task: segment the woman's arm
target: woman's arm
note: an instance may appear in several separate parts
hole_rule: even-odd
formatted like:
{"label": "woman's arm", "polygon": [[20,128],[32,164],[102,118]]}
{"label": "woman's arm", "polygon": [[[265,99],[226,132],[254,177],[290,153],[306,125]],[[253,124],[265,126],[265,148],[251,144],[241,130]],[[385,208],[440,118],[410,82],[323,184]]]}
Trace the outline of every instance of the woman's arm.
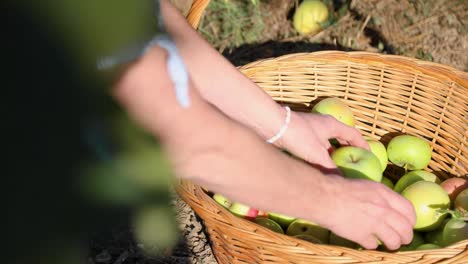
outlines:
{"label": "woman's arm", "polygon": [[[215,50],[191,27],[174,7],[166,1],[161,1],[161,8],[169,31],[179,49],[192,77],[202,97],[232,118],[254,130],[264,140],[271,138],[278,132],[285,122],[287,112],[265,92],[245,76],[228,61]],[[364,148],[369,148],[365,140],[357,130],[344,124],[329,116],[313,114],[305,114],[292,112],[290,124],[285,133],[279,140],[274,143],[277,147],[285,148],[295,155],[309,162],[324,168],[336,170],[336,166],[329,156],[330,144],[328,140],[332,138],[337,138],[346,144],[358,146]],[[201,65],[204,61],[205,65]]]}
{"label": "woman's arm", "polygon": [[315,222],[343,237],[356,242],[367,248],[377,248],[376,237],[386,244],[389,249],[396,249],[402,244],[410,243],[412,236],[412,228],[415,218],[411,204],[400,196],[381,184],[369,181],[348,180],[333,174],[325,175],[320,171],[298,160],[291,158],[267,144],[246,127],[229,119],[208,103],[204,101],[192,82],[190,87],[191,104],[189,108],[183,108],[177,103],[172,85],[168,78],[165,64],[166,56],[161,48],[153,48],[145,56],[130,67],[115,87],[114,96],[128,111],[131,116],[160,139],[179,177],[190,179],[217,193],[223,194],[236,201],[267,211],[274,211]]}
{"label": "woman's arm", "polygon": [[[255,84],[241,73],[228,61],[223,57],[214,49],[189,25],[181,14],[168,1],[164,0],[161,3],[161,9],[169,32],[180,51],[185,63],[189,69],[190,74],[202,97],[218,108],[232,118],[246,125],[251,128],[265,140],[275,135],[283,124],[286,116],[285,110],[268,95]],[[201,68],[200,62],[206,62],[205,66]]]}
{"label": "woman's arm", "polygon": [[215,192],[221,193],[234,200],[265,210],[275,210],[288,214],[308,218],[312,215],[324,215],[323,206],[333,194],[337,185],[331,183],[341,177],[330,175],[326,176],[319,171],[276,150],[273,146],[266,144],[252,131],[228,118],[202,99],[192,84],[190,91],[191,103],[190,108],[182,108],[176,101],[172,86],[165,70],[165,52],[159,48],[154,48],[145,57],[130,68],[119,82],[114,91],[115,98],[128,110],[131,116],[160,139],[170,158],[179,177],[193,180]]}

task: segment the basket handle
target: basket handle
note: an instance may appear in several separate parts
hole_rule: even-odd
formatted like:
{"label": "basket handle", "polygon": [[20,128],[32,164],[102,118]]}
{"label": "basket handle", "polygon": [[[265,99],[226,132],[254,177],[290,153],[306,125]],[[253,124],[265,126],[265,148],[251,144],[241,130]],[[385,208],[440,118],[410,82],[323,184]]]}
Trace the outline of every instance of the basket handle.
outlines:
{"label": "basket handle", "polygon": [[198,28],[201,18],[204,12],[210,1],[211,0],[194,0],[190,10],[187,16],[187,20],[192,27],[196,29]]}

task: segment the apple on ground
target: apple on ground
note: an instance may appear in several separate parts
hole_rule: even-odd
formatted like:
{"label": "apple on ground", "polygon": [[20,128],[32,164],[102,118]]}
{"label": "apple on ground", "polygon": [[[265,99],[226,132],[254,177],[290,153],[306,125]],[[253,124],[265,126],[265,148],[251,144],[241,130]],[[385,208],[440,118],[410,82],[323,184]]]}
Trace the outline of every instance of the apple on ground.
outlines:
{"label": "apple on ground", "polygon": [[300,3],[296,9],[293,16],[293,25],[296,31],[302,34],[312,34],[318,32],[321,28],[320,24],[327,20],[329,15],[327,6],[322,2],[318,0],[308,0]]}
{"label": "apple on ground", "polygon": [[233,202],[231,206],[229,207],[229,211],[233,213],[235,215],[239,217],[251,220],[254,220],[258,215],[258,211],[260,210],[251,207],[247,205],[237,202]]}
{"label": "apple on ground", "polygon": [[353,146],[344,146],[346,147],[341,147],[336,150],[331,154],[331,158],[340,170],[344,175],[346,177],[351,178],[366,179],[378,182],[381,182],[383,176],[381,167],[379,159],[375,156],[372,152],[365,149]]}
{"label": "apple on ground", "polygon": [[381,182],[382,183],[391,189],[395,188],[394,187],[394,185],[392,181],[388,178],[384,176],[383,175]]}
{"label": "apple on ground", "polygon": [[296,219],[289,225],[286,231],[286,234],[290,236],[304,235],[311,236],[319,240],[324,244],[328,243],[329,241],[330,231],[310,221],[309,221],[302,219]]}
{"label": "apple on ground", "polygon": [[462,191],[456,196],[454,203],[454,207],[457,209],[462,211],[463,212],[468,212],[468,189],[466,189]]}
{"label": "apple on ground", "polygon": [[274,212],[268,212],[268,218],[269,218],[276,222],[285,229],[288,227],[291,222],[292,222],[297,218]]}
{"label": "apple on ground", "polygon": [[418,181],[428,181],[440,184],[440,180],[435,174],[422,170],[414,170],[416,171],[411,171],[402,176],[396,183],[394,189],[394,191],[400,193],[406,188],[412,184]]}
{"label": "apple on ground", "polygon": [[316,104],[312,109],[312,113],[317,113],[330,115],[339,121],[349,126],[355,126],[354,116],[352,111],[345,102],[340,99],[336,98],[325,98]]}
{"label": "apple on ground", "polygon": [[219,204],[227,209],[229,209],[232,204],[232,201],[231,201],[227,198],[224,196],[220,194],[215,193],[213,196],[213,199]]}
{"label": "apple on ground", "polygon": [[382,172],[385,171],[386,168],[388,164],[388,160],[387,151],[383,143],[377,140],[367,139],[367,143],[368,143],[372,153],[379,159],[381,165],[382,171]]}
{"label": "apple on ground", "polygon": [[447,191],[452,202],[453,202],[460,192],[464,190],[464,189],[468,189],[468,180],[462,178],[454,177],[455,178],[450,178],[445,180],[441,183],[440,184],[442,188]]}
{"label": "apple on ground", "polygon": [[275,232],[279,233],[284,234],[284,230],[283,229],[279,224],[272,220],[268,218],[262,217],[259,217],[255,218],[254,222]]}
{"label": "apple on ground", "polygon": [[439,184],[428,181],[417,181],[404,189],[401,195],[412,203],[416,213],[416,223],[413,228],[415,231],[430,231],[438,228],[446,217],[448,213],[440,213],[439,210],[445,210],[450,208],[450,200],[446,192]]}
{"label": "apple on ground", "polygon": [[408,170],[421,170],[425,168],[429,163],[431,159],[432,151],[430,146],[428,142],[423,139],[416,136],[410,135],[400,135],[391,139],[387,147],[387,153],[389,161],[396,165],[396,166],[403,167]]}

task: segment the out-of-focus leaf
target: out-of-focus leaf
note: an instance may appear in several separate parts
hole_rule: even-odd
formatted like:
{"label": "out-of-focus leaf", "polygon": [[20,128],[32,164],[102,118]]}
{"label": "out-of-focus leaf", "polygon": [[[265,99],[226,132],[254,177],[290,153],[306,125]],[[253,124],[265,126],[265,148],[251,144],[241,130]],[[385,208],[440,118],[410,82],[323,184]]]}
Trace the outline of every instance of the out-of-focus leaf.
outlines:
{"label": "out-of-focus leaf", "polygon": [[141,243],[143,244],[143,250],[150,255],[158,255],[163,254],[170,250],[176,243],[178,239],[177,223],[174,219],[174,213],[170,207],[154,206],[146,206],[138,209],[134,216],[133,221],[135,234],[135,238]]}

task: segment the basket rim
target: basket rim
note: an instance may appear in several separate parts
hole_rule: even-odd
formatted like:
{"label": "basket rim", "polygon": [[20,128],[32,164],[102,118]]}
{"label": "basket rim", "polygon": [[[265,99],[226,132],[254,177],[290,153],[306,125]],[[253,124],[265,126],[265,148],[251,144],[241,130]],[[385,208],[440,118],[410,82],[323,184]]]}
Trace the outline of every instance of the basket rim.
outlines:
{"label": "basket rim", "polygon": [[[267,235],[269,240],[276,241],[274,240],[282,241],[287,240],[292,242],[303,248],[315,248],[321,251],[338,251],[342,253],[343,257],[355,255],[368,255],[375,258],[383,258],[387,257],[391,259],[400,258],[403,263],[413,263],[407,261],[418,258],[414,254],[421,254],[425,259],[429,255],[446,255],[438,261],[447,260],[455,260],[459,258],[463,259],[464,254],[468,254],[468,239],[453,244],[449,246],[437,249],[425,250],[417,250],[390,252],[375,250],[362,249],[362,250],[328,244],[315,244],[296,238],[275,232],[246,219],[243,219],[234,215],[217,203],[203,190],[201,186],[189,180],[180,180],[176,190],[183,200],[190,205],[197,214],[205,214],[200,207],[208,207],[215,210],[218,217],[226,221],[222,225],[230,225],[233,229],[237,229],[238,225],[249,227],[256,230],[256,234],[260,236]],[[198,206],[194,206],[194,197],[202,203]],[[216,220],[216,224],[220,225],[220,221]],[[202,217],[203,221],[207,220]],[[462,263],[460,262],[452,262],[455,263]],[[247,233],[243,235],[249,235]],[[451,254],[455,252],[459,253]]]}
{"label": "basket rim", "polygon": [[389,65],[395,68],[417,72],[434,77],[441,80],[453,81],[468,89],[468,72],[463,71],[450,66],[435,62],[426,61],[401,55],[375,53],[364,51],[351,51],[323,50],[325,51],[303,52],[299,52],[273,57],[261,59],[237,67],[240,71],[244,71],[256,66],[273,62],[278,62],[296,60],[296,61],[305,59],[309,61],[324,62],[334,61],[343,62],[348,62],[364,64],[375,66]]}

